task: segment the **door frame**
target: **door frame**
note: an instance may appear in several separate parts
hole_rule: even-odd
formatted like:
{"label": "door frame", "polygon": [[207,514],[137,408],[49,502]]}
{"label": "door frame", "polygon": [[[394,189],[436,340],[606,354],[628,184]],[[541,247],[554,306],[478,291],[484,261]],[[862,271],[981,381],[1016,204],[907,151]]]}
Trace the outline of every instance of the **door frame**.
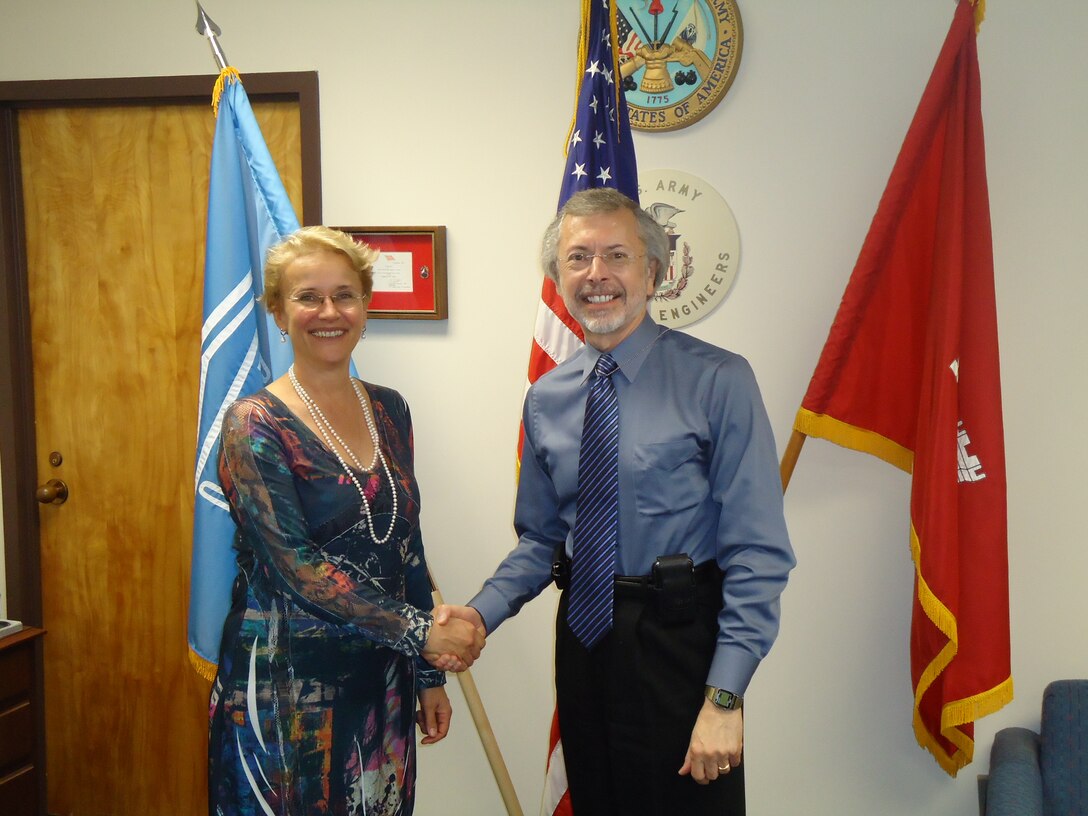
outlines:
{"label": "door frame", "polygon": [[[0,395],[0,470],[6,579],[7,615],[30,625],[42,626],[39,514],[34,494],[38,482],[26,238],[18,131],[18,111],[35,108],[210,104],[214,75],[178,76],[0,82],[0,394],[9,393],[7,401]],[[316,71],[245,74],[245,90],[252,101],[297,101],[300,113],[301,163],[304,224],[321,224],[321,183],[318,76]]]}

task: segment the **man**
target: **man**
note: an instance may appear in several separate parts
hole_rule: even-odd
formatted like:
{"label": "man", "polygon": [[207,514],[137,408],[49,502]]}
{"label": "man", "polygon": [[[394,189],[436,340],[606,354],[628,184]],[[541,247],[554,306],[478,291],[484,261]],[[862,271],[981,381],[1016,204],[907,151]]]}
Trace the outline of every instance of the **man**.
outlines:
{"label": "man", "polygon": [[467,607],[452,611],[490,632],[548,586],[556,572],[563,591],[556,624],[556,693],[571,799],[575,814],[743,814],[742,696],[777,634],[780,594],[795,562],[786,531],[774,441],[752,371],[743,358],[652,322],[646,308],[669,263],[666,233],[636,203],[612,189],[597,188],[572,195],[545,234],[541,261],[585,335],[586,347],[535,383],[525,398],[525,436],[515,514],[519,542]]}

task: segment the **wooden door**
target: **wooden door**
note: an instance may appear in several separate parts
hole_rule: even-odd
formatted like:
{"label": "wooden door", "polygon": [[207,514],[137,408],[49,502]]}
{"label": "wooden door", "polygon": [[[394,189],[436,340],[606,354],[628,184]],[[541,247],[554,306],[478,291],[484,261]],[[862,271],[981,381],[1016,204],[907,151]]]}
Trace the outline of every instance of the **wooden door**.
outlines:
{"label": "wooden door", "polygon": [[[209,105],[23,109],[18,116],[33,357],[38,480],[62,479],[70,490],[67,502],[40,507],[40,545],[45,676],[48,811],[53,814],[190,816],[206,812],[207,683],[188,665],[186,638],[200,342],[203,253],[210,154],[214,122]],[[301,156],[297,102],[254,103],[256,114],[297,212],[301,213]]]}

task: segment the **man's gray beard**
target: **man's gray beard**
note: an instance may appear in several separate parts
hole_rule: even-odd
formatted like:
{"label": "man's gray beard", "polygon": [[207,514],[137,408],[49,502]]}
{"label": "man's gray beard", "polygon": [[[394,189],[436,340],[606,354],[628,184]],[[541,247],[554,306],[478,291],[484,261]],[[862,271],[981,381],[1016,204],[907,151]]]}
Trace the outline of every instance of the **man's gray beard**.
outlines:
{"label": "man's gray beard", "polygon": [[606,316],[592,317],[584,317],[579,321],[584,330],[593,334],[602,335],[609,334],[620,329],[625,324],[627,317],[625,309],[613,317]]}
{"label": "man's gray beard", "polygon": [[[606,316],[586,317],[586,309],[581,308],[581,302],[577,311],[572,314],[585,331],[598,335],[606,335],[619,330],[624,327],[631,318],[627,309],[627,298],[621,296],[622,309],[613,317]],[[648,311],[650,304],[649,299],[644,308]]]}

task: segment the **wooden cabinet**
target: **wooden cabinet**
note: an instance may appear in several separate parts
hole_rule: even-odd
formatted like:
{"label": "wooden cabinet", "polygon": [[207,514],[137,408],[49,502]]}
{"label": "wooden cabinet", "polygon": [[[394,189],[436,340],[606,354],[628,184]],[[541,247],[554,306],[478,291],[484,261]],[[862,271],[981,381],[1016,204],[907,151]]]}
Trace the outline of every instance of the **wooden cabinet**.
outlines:
{"label": "wooden cabinet", "polygon": [[44,726],[44,711],[42,697],[42,629],[27,628],[0,639],[0,812],[6,816],[40,816],[45,813]]}

